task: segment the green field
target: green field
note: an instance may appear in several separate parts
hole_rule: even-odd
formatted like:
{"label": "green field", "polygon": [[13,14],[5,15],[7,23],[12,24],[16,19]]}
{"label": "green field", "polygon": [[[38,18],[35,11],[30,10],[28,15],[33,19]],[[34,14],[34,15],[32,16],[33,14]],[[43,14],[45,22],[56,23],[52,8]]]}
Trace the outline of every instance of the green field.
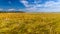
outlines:
{"label": "green field", "polygon": [[60,13],[0,13],[0,34],[60,34]]}

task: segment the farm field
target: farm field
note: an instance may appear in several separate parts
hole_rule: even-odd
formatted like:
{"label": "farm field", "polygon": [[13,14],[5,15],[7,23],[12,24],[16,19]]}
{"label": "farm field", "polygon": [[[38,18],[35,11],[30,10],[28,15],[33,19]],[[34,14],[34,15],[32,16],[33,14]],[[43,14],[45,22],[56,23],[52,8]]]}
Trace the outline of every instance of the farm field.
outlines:
{"label": "farm field", "polygon": [[60,13],[0,13],[0,34],[60,34]]}

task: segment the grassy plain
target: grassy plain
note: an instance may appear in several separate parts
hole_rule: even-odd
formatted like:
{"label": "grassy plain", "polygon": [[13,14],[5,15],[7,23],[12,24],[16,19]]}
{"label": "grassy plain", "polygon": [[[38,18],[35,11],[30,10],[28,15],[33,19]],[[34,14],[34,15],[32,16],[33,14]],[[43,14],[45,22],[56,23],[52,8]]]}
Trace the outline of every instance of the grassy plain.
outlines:
{"label": "grassy plain", "polygon": [[0,13],[0,34],[60,34],[60,13]]}

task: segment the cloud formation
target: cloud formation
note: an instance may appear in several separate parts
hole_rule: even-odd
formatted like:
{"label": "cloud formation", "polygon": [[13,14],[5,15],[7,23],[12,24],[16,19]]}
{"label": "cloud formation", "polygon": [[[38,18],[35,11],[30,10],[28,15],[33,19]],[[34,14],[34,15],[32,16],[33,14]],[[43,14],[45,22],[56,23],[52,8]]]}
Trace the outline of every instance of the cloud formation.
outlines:
{"label": "cloud formation", "polygon": [[23,3],[26,8],[25,9],[29,11],[32,11],[30,10],[35,11],[40,7],[42,7],[42,5],[37,3],[38,2],[34,1],[33,4],[29,4],[29,2],[25,0],[23,0],[19,2]]}
{"label": "cloud formation", "polygon": [[0,12],[1,11],[4,9],[0,8]]}
{"label": "cloud formation", "polygon": [[9,11],[15,11],[17,9],[12,8],[10,9],[7,10]]}
{"label": "cloud formation", "polygon": [[30,6],[28,4],[29,2],[25,0],[21,0],[20,2],[24,4],[25,8],[26,7]]}
{"label": "cloud formation", "polygon": [[41,10],[42,12],[44,10],[45,11],[55,12],[59,12],[60,10],[60,0],[57,1],[59,2],[49,1],[44,4],[44,6],[43,10]]}
{"label": "cloud formation", "polygon": [[[22,0],[20,1],[23,5],[24,3],[25,8],[26,6],[25,10],[32,11],[46,11],[44,12],[51,11],[49,12],[54,11],[60,11],[60,0],[56,0],[58,1],[56,3],[55,0],[54,1],[50,0],[45,2],[44,4],[44,2],[41,4],[39,3],[42,2],[41,0],[36,1],[36,0],[32,3],[34,4],[28,4],[30,3],[26,0]],[[40,1],[40,2],[39,2],[39,1]]]}

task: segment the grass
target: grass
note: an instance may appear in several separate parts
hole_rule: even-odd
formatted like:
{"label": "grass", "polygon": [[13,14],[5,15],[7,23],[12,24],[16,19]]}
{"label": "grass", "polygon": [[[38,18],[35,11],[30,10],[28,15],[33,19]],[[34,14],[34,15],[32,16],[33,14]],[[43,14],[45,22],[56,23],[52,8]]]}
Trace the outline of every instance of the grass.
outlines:
{"label": "grass", "polygon": [[60,34],[60,13],[0,13],[0,34]]}

